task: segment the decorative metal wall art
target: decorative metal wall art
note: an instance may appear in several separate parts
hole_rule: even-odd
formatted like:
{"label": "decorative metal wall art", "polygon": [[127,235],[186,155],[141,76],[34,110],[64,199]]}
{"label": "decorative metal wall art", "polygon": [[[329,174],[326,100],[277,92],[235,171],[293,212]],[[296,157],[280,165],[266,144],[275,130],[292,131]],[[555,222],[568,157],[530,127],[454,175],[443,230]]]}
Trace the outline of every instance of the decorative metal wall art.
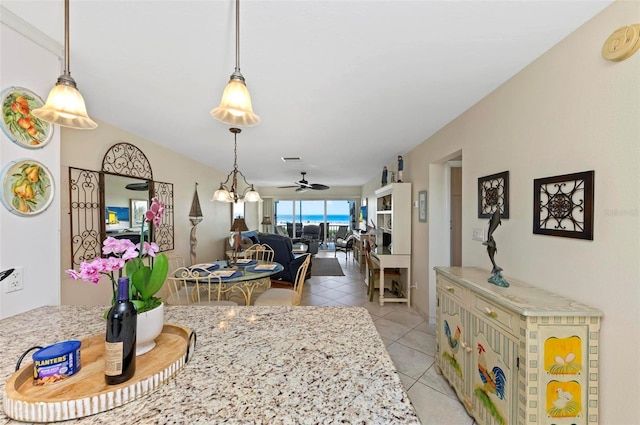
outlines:
{"label": "decorative metal wall art", "polygon": [[[144,181],[127,185],[127,189],[137,191],[136,197],[157,198],[165,205],[165,213],[159,226],[153,226],[154,241],[162,252],[174,249],[174,204],[172,183],[153,181],[151,167],[144,153],[135,146],[128,143],[117,143],[108,150],[103,159],[103,170],[99,171],[80,169],[69,167],[69,190],[71,233],[71,268],[77,268],[82,261],[89,261],[102,255],[102,242],[106,236],[106,225],[105,174],[136,178]],[[142,189],[148,193],[142,194]]]}
{"label": "decorative metal wall art", "polygon": [[100,206],[105,206],[104,193],[100,188],[104,187],[104,175],[100,172],[69,167],[69,188],[71,243],[71,268],[77,267],[84,261],[89,261],[101,256],[102,243],[105,233],[104,209]]}
{"label": "decorative metal wall art", "polygon": [[173,184],[166,182],[152,181],[153,185],[150,193],[156,198],[164,204],[165,209],[165,213],[159,226],[154,226],[154,242],[158,245],[161,252],[175,249],[174,248],[174,193]]}
{"label": "decorative metal wall art", "polygon": [[509,171],[499,173],[478,178],[478,218],[490,218],[494,211],[500,208],[501,218],[509,219]]}
{"label": "decorative metal wall art", "polygon": [[103,158],[102,167],[102,171],[113,174],[151,180],[153,179],[152,169],[150,164],[144,153],[134,145],[125,142],[121,142],[110,147]]}
{"label": "decorative metal wall art", "polygon": [[539,234],[593,240],[593,224],[594,170],[584,172],[562,175],[534,180],[534,195],[533,234]]}

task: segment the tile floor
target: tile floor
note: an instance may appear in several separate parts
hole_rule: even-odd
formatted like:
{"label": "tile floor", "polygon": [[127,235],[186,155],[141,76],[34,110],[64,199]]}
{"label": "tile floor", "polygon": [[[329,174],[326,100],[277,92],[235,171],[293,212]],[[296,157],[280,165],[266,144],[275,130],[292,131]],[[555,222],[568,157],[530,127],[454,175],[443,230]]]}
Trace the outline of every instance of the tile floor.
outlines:
{"label": "tile floor", "polygon": [[[435,372],[435,328],[426,321],[414,310],[407,307],[405,303],[378,305],[376,295],[373,302],[369,302],[364,283],[364,274],[360,273],[359,265],[352,261],[352,256],[346,261],[344,252],[338,252],[338,258],[346,276],[313,276],[306,281],[303,291],[302,305],[353,306],[362,306],[368,310],[396,368],[423,425],[471,425],[475,423],[465,410],[446,381]],[[316,257],[334,257],[334,251],[320,250]]]}

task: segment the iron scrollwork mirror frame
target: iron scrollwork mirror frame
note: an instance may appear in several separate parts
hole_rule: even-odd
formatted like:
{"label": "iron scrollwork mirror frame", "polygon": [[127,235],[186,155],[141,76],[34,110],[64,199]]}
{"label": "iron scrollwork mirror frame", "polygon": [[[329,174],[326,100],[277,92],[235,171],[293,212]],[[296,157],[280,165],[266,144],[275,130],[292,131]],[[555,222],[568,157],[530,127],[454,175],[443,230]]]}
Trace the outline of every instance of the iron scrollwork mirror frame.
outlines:
{"label": "iron scrollwork mirror frame", "polygon": [[155,197],[165,204],[165,212],[161,224],[153,227],[154,242],[158,245],[161,251],[166,251],[174,249],[174,214],[173,183],[154,181],[150,163],[142,151],[134,145],[123,142],[119,142],[110,147],[103,159],[101,171],[96,171],[69,167],[69,188],[71,232],[71,267],[76,268],[82,261],[88,261],[101,256],[102,242],[106,236],[105,213],[106,209],[105,190],[105,174],[145,180],[148,186],[148,201]]}

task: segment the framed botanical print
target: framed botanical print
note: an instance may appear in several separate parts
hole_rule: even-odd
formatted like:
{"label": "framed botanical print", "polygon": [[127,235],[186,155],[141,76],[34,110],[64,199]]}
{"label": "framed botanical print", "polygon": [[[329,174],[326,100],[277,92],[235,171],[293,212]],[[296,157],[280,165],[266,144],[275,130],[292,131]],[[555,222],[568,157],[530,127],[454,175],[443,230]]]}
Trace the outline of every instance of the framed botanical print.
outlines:
{"label": "framed botanical print", "polygon": [[495,211],[499,208],[501,212],[501,218],[509,219],[509,171],[499,173],[478,178],[478,218],[490,218]]}
{"label": "framed botanical print", "polygon": [[418,195],[418,202],[419,222],[427,222],[427,192],[425,189],[424,191],[420,191]]}
{"label": "framed botanical print", "polygon": [[555,236],[593,240],[593,224],[594,212],[593,208],[594,192],[594,171],[582,172],[538,179],[534,179],[533,226],[533,233]]}

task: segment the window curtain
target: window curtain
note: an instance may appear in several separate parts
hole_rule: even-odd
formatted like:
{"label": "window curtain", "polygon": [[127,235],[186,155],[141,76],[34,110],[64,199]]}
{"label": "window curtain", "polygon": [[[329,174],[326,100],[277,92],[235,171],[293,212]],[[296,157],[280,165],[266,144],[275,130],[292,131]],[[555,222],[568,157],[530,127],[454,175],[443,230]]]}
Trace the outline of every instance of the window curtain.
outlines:
{"label": "window curtain", "polygon": [[273,233],[275,223],[274,210],[274,203],[273,198],[263,198],[262,207],[263,214],[261,215],[264,217],[270,217],[273,224],[268,226],[262,224],[262,231],[268,233]]}

